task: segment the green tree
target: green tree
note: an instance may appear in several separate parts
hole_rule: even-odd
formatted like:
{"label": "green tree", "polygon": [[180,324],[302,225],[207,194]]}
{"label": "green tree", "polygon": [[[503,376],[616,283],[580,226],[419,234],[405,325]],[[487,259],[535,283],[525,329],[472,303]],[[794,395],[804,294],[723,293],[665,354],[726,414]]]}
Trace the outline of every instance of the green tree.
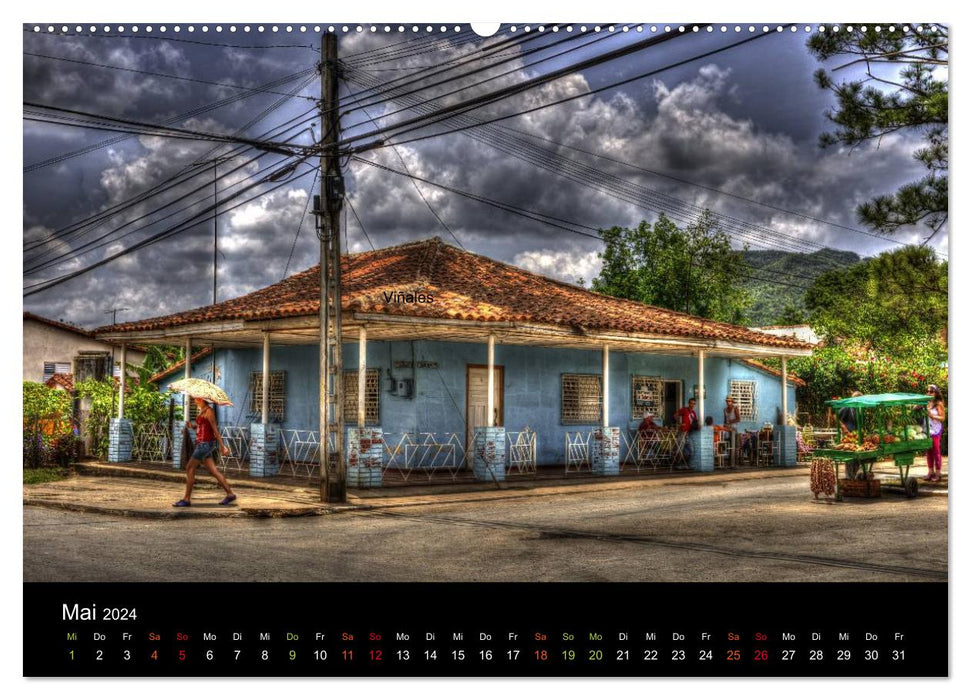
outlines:
{"label": "green tree", "polygon": [[806,293],[806,306],[810,315],[810,321],[817,333],[831,342],[846,339],[870,344],[876,351],[904,356],[914,353],[916,346],[935,346],[946,333],[948,318],[948,262],[939,261],[931,250],[914,245],[885,253],[843,270],[828,272],[817,278]]}
{"label": "green tree", "polygon": [[733,249],[729,237],[719,229],[712,213],[706,210],[695,223],[681,229],[662,213],[654,224],[643,221],[634,229],[615,227],[601,232],[606,246],[600,255],[603,265],[600,275],[592,281],[592,290],[717,320],[735,323],[742,323],[751,299],[739,280],[744,276],[745,264],[741,253]]}
{"label": "green tree", "polygon": [[[948,30],[944,27],[926,28],[922,31],[884,28],[880,31],[827,31],[814,34],[808,41],[808,49],[820,61],[848,58],[830,71],[819,69],[815,75],[818,86],[835,94],[836,106],[827,115],[837,128],[820,136],[821,147],[839,144],[851,147],[901,131],[920,134],[925,144],[914,152],[914,156],[929,172],[919,180],[904,185],[893,194],[879,196],[858,206],[857,213],[860,222],[882,232],[892,233],[905,226],[923,223],[931,230],[927,240],[941,230],[948,218],[948,83],[941,73],[947,68]],[[853,70],[858,77],[838,82],[830,75],[845,69]]]}

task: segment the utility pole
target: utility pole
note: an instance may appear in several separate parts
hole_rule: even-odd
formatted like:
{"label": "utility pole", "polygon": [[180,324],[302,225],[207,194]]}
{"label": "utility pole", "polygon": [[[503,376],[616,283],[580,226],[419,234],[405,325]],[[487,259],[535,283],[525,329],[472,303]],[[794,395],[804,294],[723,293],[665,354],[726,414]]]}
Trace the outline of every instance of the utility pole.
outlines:
{"label": "utility pole", "polygon": [[319,347],[320,395],[319,408],[320,434],[321,502],[346,503],[346,471],[344,463],[343,381],[342,374],[340,214],[344,193],[344,185],[338,153],[339,131],[338,117],[339,97],[337,36],[326,32],[321,39],[321,121],[320,196],[315,196],[314,209],[320,243],[320,335]]}

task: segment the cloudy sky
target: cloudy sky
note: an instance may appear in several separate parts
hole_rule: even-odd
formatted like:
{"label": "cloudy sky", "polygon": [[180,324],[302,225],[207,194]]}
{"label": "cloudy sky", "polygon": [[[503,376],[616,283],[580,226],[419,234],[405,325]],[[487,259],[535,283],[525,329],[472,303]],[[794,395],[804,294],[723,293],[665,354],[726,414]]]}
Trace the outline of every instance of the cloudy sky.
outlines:
{"label": "cloudy sky", "polygon": [[[455,245],[569,281],[597,276],[600,242],[589,232],[656,219],[660,211],[687,224],[706,206],[716,212],[738,246],[810,251],[824,245],[867,255],[927,237],[926,229],[903,231],[889,240],[857,231],[855,204],[923,175],[912,156],[918,137],[901,133],[851,151],[817,146],[832,100],[811,78],[819,64],[808,53],[802,28],[733,46],[752,36],[743,31],[689,33],[520,92],[438,124],[386,138],[386,145],[359,154],[361,158],[529,213],[532,219],[351,159],[345,167],[348,197],[346,237],[352,252],[438,235]],[[213,159],[217,159],[218,199],[227,199],[218,218],[218,299],[241,295],[317,263],[318,246],[307,206],[316,160],[280,172],[288,157],[209,141],[129,134],[24,120],[24,291],[119,254],[119,258],[24,300],[25,310],[95,328],[111,321],[105,310],[118,307],[121,322],[212,303],[213,222],[205,209],[213,202]],[[26,29],[24,37],[24,102],[213,134],[232,134],[308,147],[322,134],[315,110],[320,38],[315,33],[192,31],[48,36]],[[413,33],[355,31],[339,37],[343,140],[561,69],[651,37],[650,31],[562,31],[525,34],[523,26],[484,40],[467,29]],[[605,87],[599,92],[488,125],[470,126]],[[125,250],[175,227],[176,232],[134,252]],[[932,240],[943,253],[947,247],[947,229]],[[29,116],[49,119],[53,112],[33,107]]]}

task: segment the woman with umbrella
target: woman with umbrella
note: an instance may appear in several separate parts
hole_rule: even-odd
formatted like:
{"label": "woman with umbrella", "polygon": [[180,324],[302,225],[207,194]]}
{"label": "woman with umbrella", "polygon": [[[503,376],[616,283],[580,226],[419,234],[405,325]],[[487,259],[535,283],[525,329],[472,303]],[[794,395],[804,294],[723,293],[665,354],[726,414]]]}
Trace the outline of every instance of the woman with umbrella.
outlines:
{"label": "woman with umbrella", "polygon": [[218,427],[214,409],[209,401],[223,405],[232,405],[224,391],[211,383],[200,379],[187,379],[171,384],[170,388],[176,391],[182,391],[191,396],[200,412],[195,420],[196,436],[195,448],[186,466],[186,488],[184,498],[173,504],[176,507],[191,507],[191,497],[194,484],[196,467],[202,463],[228,495],[219,504],[226,506],[231,505],[237,498],[226,479],[216,466],[213,456],[217,449],[226,457],[230,454],[229,448],[224,445]]}

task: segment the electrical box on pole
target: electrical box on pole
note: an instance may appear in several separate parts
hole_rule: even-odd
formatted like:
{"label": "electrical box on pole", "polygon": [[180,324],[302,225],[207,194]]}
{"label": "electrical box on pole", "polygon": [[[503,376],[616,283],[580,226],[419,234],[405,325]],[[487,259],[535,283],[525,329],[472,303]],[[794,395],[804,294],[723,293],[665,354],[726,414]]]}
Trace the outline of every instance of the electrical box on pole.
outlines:
{"label": "electrical box on pole", "polygon": [[320,398],[319,409],[320,435],[321,501],[331,503],[346,503],[346,481],[342,370],[340,213],[344,196],[344,185],[338,152],[339,132],[338,113],[339,109],[337,39],[335,34],[323,34],[321,50],[321,119],[322,135],[320,143],[321,193],[314,198],[314,210],[320,242]]}

